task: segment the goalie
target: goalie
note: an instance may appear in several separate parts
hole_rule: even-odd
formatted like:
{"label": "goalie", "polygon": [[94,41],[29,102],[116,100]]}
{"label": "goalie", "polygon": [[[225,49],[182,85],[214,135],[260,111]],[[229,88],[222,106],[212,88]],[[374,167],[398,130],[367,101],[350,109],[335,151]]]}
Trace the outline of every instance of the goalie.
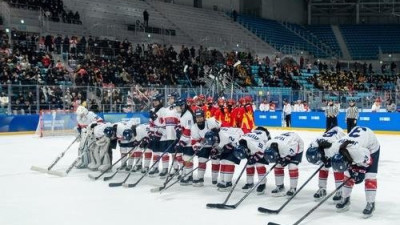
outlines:
{"label": "goalie", "polygon": [[82,155],[81,160],[77,163],[76,168],[80,169],[87,168],[90,162],[89,151],[88,147],[93,144],[95,140],[93,134],[93,129],[99,121],[100,123],[103,121],[101,117],[97,116],[96,114],[91,111],[89,111],[83,106],[79,106],[76,111],[77,119],[78,124],[76,129],[79,133],[80,137],[80,143],[78,151],[78,155]]}

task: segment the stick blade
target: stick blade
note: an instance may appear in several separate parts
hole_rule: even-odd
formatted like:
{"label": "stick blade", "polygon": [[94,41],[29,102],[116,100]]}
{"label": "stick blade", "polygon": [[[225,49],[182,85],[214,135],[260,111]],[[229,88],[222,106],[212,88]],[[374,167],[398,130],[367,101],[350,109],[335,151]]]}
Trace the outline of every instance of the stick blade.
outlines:
{"label": "stick blade", "polygon": [[266,225],[280,225],[280,224],[272,222],[268,222],[268,224]]}
{"label": "stick blade", "polygon": [[48,169],[43,168],[35,166],[31,166],[30,170],[31,169],[33,171],[35,171],[43,173],[48,173]]}
{"label": "stick blade", "polygon": [[50,170],[49,172],[48,170],[48,174],[55,175],[56,176],[63,177],[67,176],[67,173],[63,171],[62,172],[58,171],[54,171]]}
{"label": "stick blade", "polygon": [[107,176],[109,177],[105,177],[104,176],[103,181],[107,181],[112,179],[114,176]]}
{"label": "stick blade", "polygon": [[156,187],[149,190],[151,191],[149,192],[154,193],[160,192],[164,189],[166,188],[163,186],[161,187]]}
{"label": "stick blade", "polygon": [[280,213],[279,212],[278,210],[273,210],[262,207],[259,207],[258,210],[260,213],[276,214]]}
{"label": "stick blade", "polygon": [[109,183],[109,187],[119,187],[123,185],[123,183],[121,182],[117,182],[119,183]]}
{"label": "stick blade", "polygon": [[123,187],[128,188],[132,188],[136,186],[136,183],[129,183],[131,184],[127,183],[122,184]]}
{"label": "stick blade", "polygon": [[100,177],[98,176],[96,176],[92,174],[88,174],[88,176],[90,179],[95,181],[96,180]]}
{"label": "stick blade", "polygon": [[220,203],[208,203],[207,205],[206,203],[206,207],[212,209],[210,208],[225,209],[234,209],[237,207],[233,205],[228,205]]}

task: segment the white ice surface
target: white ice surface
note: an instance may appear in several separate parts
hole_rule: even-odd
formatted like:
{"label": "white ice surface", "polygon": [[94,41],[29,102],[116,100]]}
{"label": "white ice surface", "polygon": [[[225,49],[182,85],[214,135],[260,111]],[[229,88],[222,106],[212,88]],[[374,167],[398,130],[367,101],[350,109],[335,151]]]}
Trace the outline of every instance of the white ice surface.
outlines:
{"label": "white ice surface", "polygon": [[[201,225],[209,224],[230,225],[266,225],[269,221],[285,224],[292,224],[318,203],[312,201],[312,196],[317,189],[317,175],[279,215],[258,214],[257,207],[262,206],[274,209],[279,208],[286,198],[273,198],[269,193],[274,186],[274,176],[272,172],[268,177],[267,188],[268,194],[260,196],[252,194],[235,210],[206,209],[206,203],[221,203],[228,194],[219,192],[211,184],[209,167],[207,171],[205,186],[200,188],[189,186],[184,187],[177,185],[162,193],[150,193],[150,189],[164,183],[158,178],[145,178],[137,187],[129,189],[121,187],[110,188],[103,180],[93,181],[88,178],[89,171],[73,169],[68,176],[62,178],[29,170],[32,165],[46,167],[64,150],[74,137],[61,137],[43,138],[24,135],[20,136],[0,136],[0,225],[97,225],[150,224],[176,225],[180,224]],[[375,215],[367,220],[362,218],[361,211],[365,206],[364,185],[358,185],[353,189],[351,209],[344,213],[337,213],[331,198],[301,223],[310,225],[331,224],[352,224],[375,225],[400,224],[400,196],[398,191],[400,175],[399,135],[378,135],[381,147],[378,177],[378,189]],[[300,167],[299,187],[317,168],[304,159]],[[77,143],[54,169],[64,171],[77,155]],[[245,182],[243,177],[228,203],[235,204],[244,194],[239,190]],[[306,147],[318,132],[298,132],[304,140]],[[331,173],[328,182],[328,192],[332,191],[334,186],[333,177]],[[126,175],[121,173],[110,182],[118,182]],[[140,175],[131,175],[130,182],[135,181]],[[285,183],[287,187],[289,181],[286,173]],[[276,135],[282,131],[272,131],[272,135]],[[236,177],[241,168],[236,168]],[[115,151],[114,160],[119,156]]]}

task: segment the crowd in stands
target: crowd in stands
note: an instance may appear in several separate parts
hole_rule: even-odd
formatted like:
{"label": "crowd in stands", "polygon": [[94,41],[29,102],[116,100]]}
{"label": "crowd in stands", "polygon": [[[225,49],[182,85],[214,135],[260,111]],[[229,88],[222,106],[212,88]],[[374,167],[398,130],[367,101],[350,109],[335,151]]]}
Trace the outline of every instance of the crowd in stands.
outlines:
{"label": "crowd in stands", "polygon": [[[9,84],[24,85],[41,85],[39,92],[39,102],[35,101],[37,90],[22,90],[22,96],[14,94],[11,99],[12,110],[17,111],[23,109],[28,113],[36,111],[39,104],[39,109],[55,109],[60,108],[73,110],[76,105],[84,103],[91,109],[95,111],[132,111],[144,109],[152,92],[147,89],[140,89],[141,86],[163,87],[165,85],[182,85],[186,87],[204,85],[210,74],[224,77],[233,75],[235,81],[239,87],[252,86],[287,87],[293,90],[301,90],[301,85],[293,78],[301,75],[301,68],[317,69],[321,67],[320,73],[315,74],[307,80],[321,90],[334,91],[343,91],[390,90],[387,83],[395,83],[398,76],[386,75],[373,75],[367,74],[362,71],[341,71],[340,67],[318,63],[310,66],[303,62],[303,66],[281,60],[279,56],[261,58],[248,52],[222,52],[215,50],[210,50],[201,46],[197,48],[185,46],[181,46],[178,50],[172,46],[157,44],[135,44],[125,40],[103,40],[93,37],[84,37],[52,35],[41,36],[37,34],[12,31],[11,36],[13,43],[12,52],[8,47],[8,38],[4,32],[1,36],[1,40],[4,57],[0,58],[0,84],[4,87]],[[87,87],[92,86],[97,87],[94,95],[85,88],[61,88],[65,84]],[[251,70],[254,65],[259,66],[256,74]],[[234,64],[240,60],[241,64],[234,68]],[[256,78],[261,79],[261,84],[257,82]],[[31,99],[29,92],[35,97]]]}
{"label": "crowd in stands", "polygon": [[53,21],[58,22],[62,21],[63,23],[82,24],[80,17],[79,12],[76,11],[75,13],[70,10],[67,11],[64,6],[63,0],[5,0],[11,7],[27,9],[32,10],[37,10],[41,9],[44,14],[44,16]]}

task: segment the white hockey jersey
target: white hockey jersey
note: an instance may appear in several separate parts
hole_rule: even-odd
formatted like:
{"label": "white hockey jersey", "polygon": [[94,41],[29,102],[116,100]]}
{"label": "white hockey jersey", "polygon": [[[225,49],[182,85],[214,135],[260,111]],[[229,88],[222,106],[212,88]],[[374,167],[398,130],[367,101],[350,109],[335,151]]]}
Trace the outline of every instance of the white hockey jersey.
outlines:
{"label": "white hockey jersey", "polygon": [[142,139],[148,135],[149,129],[149,124],[141,124],[136,126],[136,135],[134,139],[137,141],[141,141]]}
{"label": "white hockey jersey", "polygon": [[218,145],[218,148],[222,149],[225,146],[229,144],[231,144],[234,146],[235,146],[242,135],[244,134],[242,129],[240,128],[234,128],[226,127],[222,127],[219,132],[219,137],[220,141]]}
{"label": "white hockey jersey", "polygon": [[[310,147],[319,147],[318,143],[319,142],[317,141],[322,139],[328,141],[329,143],[333,143],[344,137],[346,134],[343,129],[337,126],[335,126],[321,136],[316,138],[315,140],[310,143]],[[330,148],[325,148],[327,149],[324,149],[325,155],[331,155],[328,153],[329,149]]]}
{"label": "white hockey jersey", "polygon": [[304,143],[300,136],[297,134],[293,132],[288,132],[279,135],[273,138],[266,144],[266,148],[264,149],[268,149],[270,147],[271,143],[277,143],[280,156],[281,158],[288,156],[294,156],[299,153],[303,152],[304,148]]}
{"label": "white hockey jersey", "polygon": [[100,123],[102,124],[98,124],[95,128],[94,126],[94,132],[93,130],[94,136],[94,137],[98,139],[104,136],[104,129],[107,127],[112,127],[112,124],[108,123]]}
{"label": "white hockey jersey", "polygon": [[362,166],[368,166],[370,162],[370,155],[376,152],[380,149],[380,144],[372,130],[366,127],[356,126],[350,132],[350,133],[333,144],[329,150],[330,157],[339,152],[340,145],[347,140],[353,141],[355,143],[347,145],[348,150],[350,155],[355,163]]}
{"label": "white hockey jersey", "polygon": [[[157,118],[153,121],[151,118],[149,121],[149,131],[155,133],[159,133],[161,136],[162,134],[161,139],[164,140],[165,140],[166,134],[165,130],[165,126],[164,117],[166,112],[166,108],[162,107],[156,112]],[[152,111],[156,110],[153,107]]]}
{"label": "white hockey jersey", "polygon": [[80,117],[81,116],[77,116],[78,127],[85,128],[89,125],[94,122],[101,122],[104,120],[101,117],[97,116],[94,112],[90,111],[86,114],[87,115]]}
{"label": "white hockey jersey", "polygon": [[191,127],[192,127],[194,123],[193,119],[193,115],[188,109],[181,117],[179,123],[179,125],[182,130],[182,134],[179,141],[180,142],[185,146],[191,146]]}
{"label": "white hockey jersey", "polygon": [[251,154],[251,155],[258,154],[263,154],[266,147],[267,141],[268,143],[268,138],[267,134],[263,131],[257,130],[253,130],[252,132],[245,134],[240,137],[240,140],[246,140],[248,149],[250,150]]}
{"label": "white hockey jersey", "polygon": [[[202,129],[199,128],[197,124],[194,124],[191,128],[191,142],[192,146],[197,143],[199,143],[203,142],[204,138],[206,133],[212,129],[217,128],[218,130],[221,126],[220,122],[215,119],[214,117],[209,117],[211,118],[206,119],[204,128]],[[210,147],[212,146],[204,145],[202,146],[205,147]]]}
{"label": "white hockey jersey", "polygon": [[176,134],[176,128],[179,124],[179,118],[180,116],[174,108],[173,108],[167,107],[169,108],[165,108],[164,111],[163,119],[165,127],[165,133],[163,133],[163,135],[161,139],[161,141],[166,140],[175,140],[177,139]]}

